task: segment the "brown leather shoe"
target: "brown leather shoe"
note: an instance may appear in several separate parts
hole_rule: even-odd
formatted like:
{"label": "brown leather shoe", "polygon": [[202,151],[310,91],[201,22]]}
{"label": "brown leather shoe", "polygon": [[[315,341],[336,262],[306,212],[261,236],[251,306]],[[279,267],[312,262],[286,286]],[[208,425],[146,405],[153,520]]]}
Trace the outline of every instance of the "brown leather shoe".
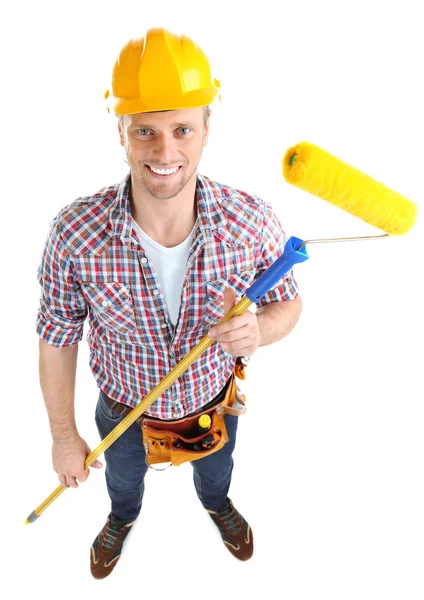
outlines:
{"label": "brown leather shoe", "polygon": [[224,543],[232,554],[237,558],[243,561],[250,559],[253,553],[253,536],[251,528],[247,522],[243,517],[235,508],[228,497],[224,504],[216,511],[207,510],[211,517],[219,529]]}
{"label": "brown leather shoe", "polygon": [[97,536],[92,545],[90,551],[90,566],[92,576],[97,579],[102,579],[108,576],[112,571],[119,560],[124,542],[134,522],[125,523],[115,517],[110,513],[105,525]]}

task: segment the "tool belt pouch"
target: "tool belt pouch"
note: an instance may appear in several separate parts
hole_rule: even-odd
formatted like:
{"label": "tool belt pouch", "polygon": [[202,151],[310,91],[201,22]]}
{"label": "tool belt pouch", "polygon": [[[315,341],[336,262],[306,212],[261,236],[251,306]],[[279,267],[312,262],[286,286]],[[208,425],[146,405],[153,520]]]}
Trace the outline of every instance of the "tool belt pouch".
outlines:
{"label": "tool belt pouch", "polygon": [[[140,421],[147,466],[162,463],[170,463],[174,466],[178,466],[185,462],[197,460],[220,450],[228,440],[228,436],[224,418],[225,414],[240,415],[246,411],[245,404],[245,396],[240,393],[235,382],[234,372],[224,398],[221,402],[207,409],[192,416],[173,421],[167,421],[146,417],[142,417]],[[203,415],[209,415],[211,419],[211,425],[207,433],[199,433],[198,426],[198,419]]]}

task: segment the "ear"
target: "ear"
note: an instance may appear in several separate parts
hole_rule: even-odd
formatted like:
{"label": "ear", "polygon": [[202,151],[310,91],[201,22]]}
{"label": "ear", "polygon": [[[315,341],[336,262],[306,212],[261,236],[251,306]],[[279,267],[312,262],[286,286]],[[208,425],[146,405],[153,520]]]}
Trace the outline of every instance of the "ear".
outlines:
{"label": "ear", "polygon": [[204,147],[207,145],[209,136],[210,124],[210,114],[204,126],[204,132],[202,146]]}
{"label": "ear", "polygon": [[120,142],[121,146],[125,147],[125,145],[124,134],[123,129],[120,122],[118,122],[118,127]]}

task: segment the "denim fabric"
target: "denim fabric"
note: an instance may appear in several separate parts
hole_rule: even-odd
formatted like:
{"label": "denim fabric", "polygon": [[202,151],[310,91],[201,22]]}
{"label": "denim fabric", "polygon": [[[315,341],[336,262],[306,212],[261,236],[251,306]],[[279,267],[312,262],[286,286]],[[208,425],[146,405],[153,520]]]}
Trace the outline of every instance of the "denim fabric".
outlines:
{"label": "denim fabric", "polygon": [[[144,490],[144,478],[148,468],[145,461],[145,453],[142,443],[141,429],[139,423],[133,423],[105,452],[106,469],[105,473],[108,492],[111,500],[111,511],[115,517],[127,522],[135,520],[141,509]],[[230,486],[233,463],[232,454],[235,446],[238,417],[225,414],[225,421],[227,428],[229,440],[221,450],[203,458],[192,462],[195,488],[200,501],[206,509],[215,510],[224,503]],[[95,420],[99,434],[102,440],[124,419],[125,415],[115,413],[106,400],[100,389],[95,414]]]}
{"label": "denim fabric", "polygon": [[229,440],[221,450],[203,458],[192,462],[194,483],[198,497],[206,509],[212,510],[216,510],[225,502],[230,485],[233,466],[233,460],[232,456],[235,446],[238,421],[238,417],[226,414],[224,418],[228,434]]}
{"label": "denim fabric", "polygon": [[[144,487],[144,478],[148,468],[145,462],[145,454],[142,442],[141,429],[139,423],[133,423],[105,452],[106,469],[105,473],[108,492],[111,500],[111,510],[114,516],[126,522],[135,520],[141,509]],[[124,419],[125,415],[115,413],[108,404],[101,389],[100,391],[95,414],[95,419],[98,431],[102,440]]]}

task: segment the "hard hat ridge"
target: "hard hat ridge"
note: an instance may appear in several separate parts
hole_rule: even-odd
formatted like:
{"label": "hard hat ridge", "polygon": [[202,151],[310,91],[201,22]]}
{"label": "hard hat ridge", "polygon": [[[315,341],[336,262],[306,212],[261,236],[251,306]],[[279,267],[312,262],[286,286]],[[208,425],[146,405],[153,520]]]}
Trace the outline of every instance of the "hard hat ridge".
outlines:
{"label": "hard hat ridge", "polygon": [[110,100],[112,109],[118,115],[181,109],[206,106],[211,103],[220,89],[220,82],[216,79],[212,79],[209,61],[204,52],[186,35],[177,35],[162,28],[150,28],[142,38],[131,40],[122,48],[113,68],[111,92],[107,91],[104,97]]}

